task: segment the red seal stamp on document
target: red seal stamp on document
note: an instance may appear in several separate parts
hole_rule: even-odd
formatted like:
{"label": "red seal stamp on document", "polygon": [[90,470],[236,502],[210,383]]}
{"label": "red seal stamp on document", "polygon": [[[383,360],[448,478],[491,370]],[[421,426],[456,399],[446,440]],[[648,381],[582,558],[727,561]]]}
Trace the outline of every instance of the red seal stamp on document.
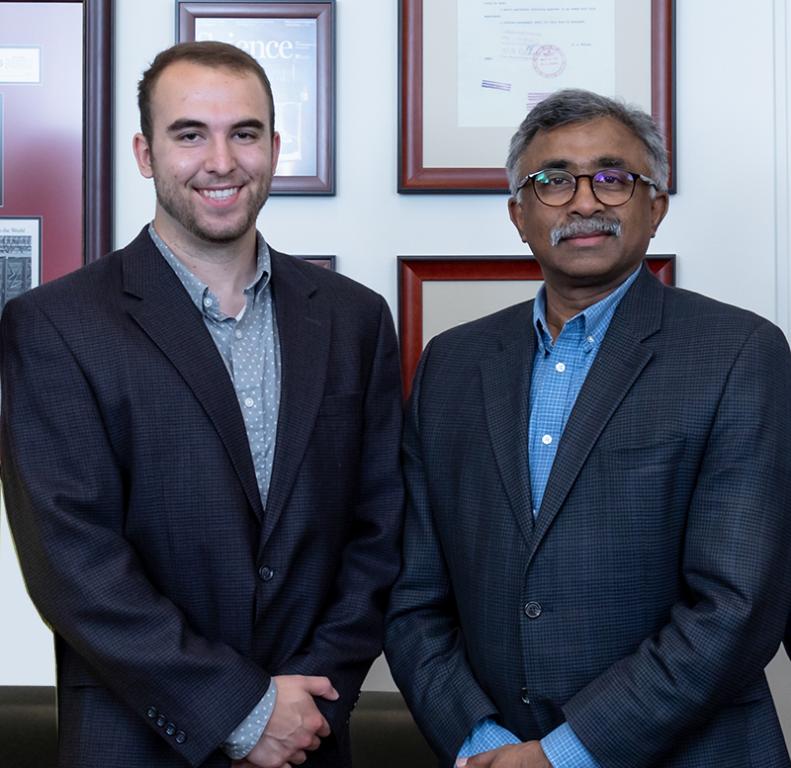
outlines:
{"label": "red seal stamp on document", "polygon": [[534,69],[539,76],[546,78],[554,78],[559,76],[566,68],[566,57],[562,50],[557,46],[553,44],[548,44],[537,47],[533,53],[532,60]]}

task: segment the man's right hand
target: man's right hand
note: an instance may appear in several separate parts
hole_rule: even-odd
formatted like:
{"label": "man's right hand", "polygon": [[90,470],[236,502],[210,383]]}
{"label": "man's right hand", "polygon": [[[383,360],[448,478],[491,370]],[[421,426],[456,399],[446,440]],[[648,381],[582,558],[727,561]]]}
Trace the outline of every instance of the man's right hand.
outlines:
{"label": "man's right hand", "polygon": [[330,700],[337,700],[339,695],[328,678],[316,676],[284,675],[272,677],[278,689],[274,709],[260,740],[241,764],[248,764],[262,768],[280,768],[285,765],[298,765],[306,761],[306,752],[318,748],[320,739],[330,735],[330,726],[316,706],[314,695]]}

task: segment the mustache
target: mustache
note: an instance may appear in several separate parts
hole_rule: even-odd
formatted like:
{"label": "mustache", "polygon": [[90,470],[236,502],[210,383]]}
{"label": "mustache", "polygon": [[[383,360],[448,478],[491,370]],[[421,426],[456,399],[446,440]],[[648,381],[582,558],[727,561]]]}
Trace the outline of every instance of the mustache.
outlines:
{"label": "mustache", "polygon": [[602,234],[620,237],[621,233],[621,222],[617,219],[609,219],[602,216],[593,216],[586,219],[577,219],[565,224],[557,226],[550,231],[550,240],[552,247],[557,246],[563,239],[584,235]]}

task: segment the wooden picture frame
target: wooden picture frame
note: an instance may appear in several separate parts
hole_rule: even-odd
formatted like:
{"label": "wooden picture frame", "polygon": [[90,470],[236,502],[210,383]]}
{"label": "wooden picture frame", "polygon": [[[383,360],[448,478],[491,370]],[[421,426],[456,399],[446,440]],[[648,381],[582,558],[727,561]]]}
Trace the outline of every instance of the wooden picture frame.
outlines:
{"label": "wooden picture frame", "polygon": [[301,255],[297,257],[315,265],[332,271],[336,270],[336,255]]}
{"label": "wooden picture frame", "polygon": [[[442,25],[443,39],[433,48],[423,38],[431,33],[425,22],[424,7],[435,15],[440,4],[454,3],[460,0],[428,0],[399,0],[399,134],[398,191],[402,193],[502,193],[508,190],[505,170],[499,162],[491,167],[478,167],[475,162],[438,165],[428,160],[426,125],[431,121],[424,104],[433,110],[436,99],[432,95],[424,102],[428,88],[425,50],[434,51],[455,35],[451,25]],[[674,42],[675,0],[640,0],[651,5],[644,12],[650,15],[650,55],[645,53],[645,68],[650,67],[651,93],[651,112],[666,138],[671,163],[670,192],[675,191],[675,150]],[[510,136],[517,129],[518,121],[505,134],[500,128],[495,132],[458,130],[461,145],[471,153],[478,151],[481,145],[494,145],[504,161]],[[451,94],[458,85],[446,71],[439,88],[432,88],[431,93]],[[439,143],[444,147],[450,145],[455,129],[438,131]],[[510,89],[510,84],[490,83],[489,88]],[[632,36],[624,33],[618,40],[630,41]],[[537,50],[552,48],[556,46],[540,46]]]}
{"label": "wooden picture frame", "polygon": [[334,0],[176,0],[176,25],[178,41],[213,39],[231,42],[254,56],[264,67],[272,84],[275,102],[275,126],[281,136],[281,152],[277,171],[272,181],[271,193],[294,195],[335,195],[335,105]]}
{"label": "wooden picture frame", "polygon": [[[410,394],[412,381],[425,341],[439,331],[533,296],[543,280],[539,263],[531,256],[435,256],[398,256],[398,318],[403,389],[406,397]],[[442,302],[446,317],[428,334],[423,330],[428,303],[426,295],[431,285],[449,282],[478,284],[492,282],[517,289],[519,295],[515,296],[513,290],[496,292],[487,298],[488,307],[476,314],[448,319],[447,315],[463,306],[465,313],[469,306],[465,301]],[[675,285],[675,255],[653,255],[646,258],[646,264],[661,281],[668,285]],[[524,289],[524,280],[536,284],[532,294]]]}

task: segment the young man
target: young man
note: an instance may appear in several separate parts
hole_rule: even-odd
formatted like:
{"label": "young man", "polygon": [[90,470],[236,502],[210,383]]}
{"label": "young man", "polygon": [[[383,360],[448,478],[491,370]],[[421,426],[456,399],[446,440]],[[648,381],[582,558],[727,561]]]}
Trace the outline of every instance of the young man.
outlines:
{"label": "young man", "polygon": [[279,152],[271,90],[264,71],[245,52],[221,43],[188,43],[161,52],[140,82],[141,131],[133,141],[139,170],[156,185],[156,217],[129,246],[70,276],[25,294],[7,305],[2,320],[2,472],[8,512],[30,594],[56,636],[59,709],[59,765],[67,768],[142,766],[228,766],[232,759],[267,768],[292,764],[349,765],[348,718],[371,660],[379,653],[385,595],[397,572],[402,491],[398,458],[401,411],[396,339],[384,299],[350,280],[275,251],[255,230],[256,217],[267,197]]}
{"label": "young man", "polygon": [[759,316],[663,285],[642,264],[650,240],[666,213],[668,166],[662,139],[648,115],[590,92],[558,91],[530,112],[512,141],[508,162],[511,221],[542,267],[545,283],[537,298],[447,332],[429,343],[416,375],[403,441],[408,498],[403,570],[394,588],[385,643],[394,676],[443,762],[478,768],[602,766],[608,768],[790,766],[763,669],[780,644],[791,595],[789,560],[791,492],[791,355],[781,331]]}

